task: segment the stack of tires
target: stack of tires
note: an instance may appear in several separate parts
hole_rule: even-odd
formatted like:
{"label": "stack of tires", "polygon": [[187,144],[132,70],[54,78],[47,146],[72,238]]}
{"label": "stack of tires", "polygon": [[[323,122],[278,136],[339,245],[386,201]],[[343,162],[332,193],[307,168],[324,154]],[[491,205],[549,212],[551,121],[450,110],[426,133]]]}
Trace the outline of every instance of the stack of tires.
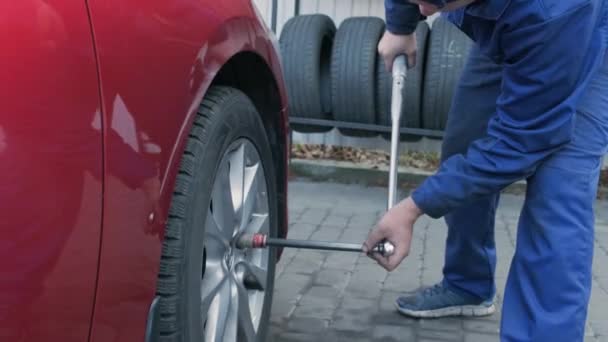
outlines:
{"label": "stack of tires", "polygon": [[[281,33],[280,42],[284,71],[290,106],[290,115],[293,117],[390,126],[391,121],[390,108],[392,80],[391,73],[387,72],[382,59],[377,52],[377,45],[385,30],[385,21],[376,17],[354,17],[344,20],[338,30],[330,17],[320,14],[294,16],[285,25]],[[417,62],[415,67],[408,70],[403,96],[403,102],[402,127],[444,130],[454,89],[467,57],[471,44],[470,39],[443,18],[437,18],[431,27],[425,22],[420,22],[416,31],[418,46]],[[312,125],[291,124],[294,130],[301,133],[326,132],[334,128]],[[357,137],[372,137],[379,134],[374,131],[338,128],[343,135]],[[415,140],[420,136],[402,135],[402,140]],[[388,134],[382,134],[386,138],[390,138]]]}

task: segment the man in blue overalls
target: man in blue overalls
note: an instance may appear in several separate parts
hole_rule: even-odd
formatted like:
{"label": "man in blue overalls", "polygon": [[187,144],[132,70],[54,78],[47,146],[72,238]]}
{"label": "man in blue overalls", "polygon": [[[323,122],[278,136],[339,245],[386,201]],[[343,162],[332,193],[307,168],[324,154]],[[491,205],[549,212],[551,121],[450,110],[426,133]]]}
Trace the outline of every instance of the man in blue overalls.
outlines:
{"label": "man in blue overalls", "polygon": [[396,305],[401,313],[416,317],[440,317],[448,315],[480,316],[493,313],[495,292],[494,274],[496,259],[494,236],[494,219],[500,191],[513,182],[523,179],[527,180],[527,193],[519,221],[516,252],[511,265],[504,296],[501,335],[502,341],[583,341],[591,284],[594,232],[594,203],[602,159],[608,146],[608,0],[411,0],[386,0],[387,30],[378,48],[389,67],[397,54],[407,54],[412,65],[416,44],[413,32],[420,15],[428,16],[439,11],[475,41],[454,97],[445,133],[441,167],[407,198],[387,212],[370,234],[364,246],[372,246],[384,238],[396,245],[396,253],[388,259],[376,254],[369,255],[391,272],[409,253],[414,223],[423,213],[435,218],[444,217],[449,227],[442,281],[409,297],[397,298]]}

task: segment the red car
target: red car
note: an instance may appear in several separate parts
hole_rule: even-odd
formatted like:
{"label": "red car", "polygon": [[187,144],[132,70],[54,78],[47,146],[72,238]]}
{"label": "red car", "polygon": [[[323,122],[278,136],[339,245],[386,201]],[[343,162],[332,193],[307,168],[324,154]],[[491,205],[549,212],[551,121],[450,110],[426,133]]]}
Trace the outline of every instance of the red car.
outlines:
{"label": "red car", "polygon": [[18,0],[0,4],[0,100],[0,232],[0,341],[262,341],[268,325],[276,254],[266,250],[244,251],[234,248],[234,236],[244,231],[286,236],[287,104],[276,41],[250,0],[213,1],[209,0]]}

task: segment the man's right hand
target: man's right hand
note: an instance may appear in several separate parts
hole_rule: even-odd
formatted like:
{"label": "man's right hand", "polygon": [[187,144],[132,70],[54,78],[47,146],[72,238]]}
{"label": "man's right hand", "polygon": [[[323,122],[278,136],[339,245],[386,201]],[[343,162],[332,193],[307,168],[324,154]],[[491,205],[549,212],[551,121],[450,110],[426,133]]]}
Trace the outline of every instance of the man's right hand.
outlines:
{"label": "man's right hand", "polygon": [[391,72],[394,59],[399,55],[405,54],[408,58],[408,67],[411,68],[415,67],[416,62],[417,42],[415,33],[407,35],[397,35],[392,33],[387,30],[384,34],[378,45],[378,51],[384,60],[385,67],[389,73]]}

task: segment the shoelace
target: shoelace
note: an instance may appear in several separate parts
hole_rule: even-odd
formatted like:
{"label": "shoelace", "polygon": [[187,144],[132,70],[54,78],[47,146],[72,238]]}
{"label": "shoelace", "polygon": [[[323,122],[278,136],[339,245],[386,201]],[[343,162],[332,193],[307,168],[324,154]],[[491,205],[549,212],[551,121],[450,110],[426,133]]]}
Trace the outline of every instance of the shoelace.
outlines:
{"label": "shoelace", "polygon": [[429,288],[426,288],[424,291],[424,296],[433,296],[442,294],[446,292],[446,289],[440,284],[435,284],[435,285]]}

